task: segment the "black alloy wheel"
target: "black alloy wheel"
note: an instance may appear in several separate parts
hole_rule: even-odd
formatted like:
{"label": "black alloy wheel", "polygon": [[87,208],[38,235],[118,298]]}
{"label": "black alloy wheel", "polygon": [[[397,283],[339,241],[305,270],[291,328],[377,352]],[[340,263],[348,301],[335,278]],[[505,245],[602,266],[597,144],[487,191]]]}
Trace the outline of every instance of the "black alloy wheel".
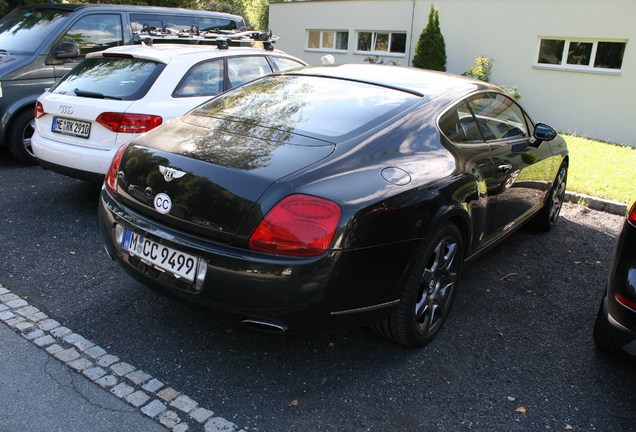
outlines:
{"label": "black alloy wheel", "polygon": [[543,207],[533,219],[533,223],[536,228],[543,231],[549,231],[556,225],[564,202],[567,182],[567,174],[568,168],[565,162],[560,167],[551,189],[547,200]]}
{"label": "black alloy wheel", "polygon": [[399,304],[394,311],[383,321],[373,324],[372,328],[376,333],[407,346],[418,347],[427,343],[435,337],[440,330],[450,311],[455,295],[463,262],[463,246],[461,233],[455,225],[445,224],[427,239],[420,250],[413,259],[412,268],[403,289]]}

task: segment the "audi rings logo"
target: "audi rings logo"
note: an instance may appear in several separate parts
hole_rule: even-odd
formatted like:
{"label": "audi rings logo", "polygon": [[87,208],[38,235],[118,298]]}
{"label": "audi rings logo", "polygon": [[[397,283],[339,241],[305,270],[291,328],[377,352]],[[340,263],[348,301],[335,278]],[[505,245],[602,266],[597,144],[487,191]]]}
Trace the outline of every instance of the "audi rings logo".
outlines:
{"label": "audi rings logo", "polygon": [[74,111],[73,110],[72,106],[66,105],[60,105],[59,108],[61,114],[66,115],[72,115]]}
{"label": "audi rings logo", "polygon": [[154,201],[154,206],[157,211],[162,214],[166,214],[170,212],[172,206],[172,202],[170,198],[166,193],[160,193],[155,196]]}

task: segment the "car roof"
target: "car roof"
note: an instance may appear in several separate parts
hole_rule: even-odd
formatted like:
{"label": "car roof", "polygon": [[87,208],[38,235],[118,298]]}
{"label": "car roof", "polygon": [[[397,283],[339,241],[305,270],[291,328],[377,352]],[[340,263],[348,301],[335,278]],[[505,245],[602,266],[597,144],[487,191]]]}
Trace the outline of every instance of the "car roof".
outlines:
{"label": "car roof", "polygon": [[262,48],[248,47],[231,47],[227,49],[220,49],[213,45],[170,44],[163,44],[148,45],[143,44],[137,45],[128,45],[112,47],[102,51],[87,54],[86,58],[101,57],[117,54],[164,63],[169,63],[177,59],[187,61],[195,61],[220,57],[242,56],[259,54],[260,55],[270,55],[275,54],[293,58],[282,51],[276,50],[272,51],[268,51]]}
{"label": "car roof", "polygon": [[212,16],[217,16],[232,17],[244,21],[242,16],[221,12],[168,7],[135,5],[107,4],[77,4],[55,3],[49,3],[47,4],[33,4],[21,6],[20,9],[30,9],[47,8],[73,11],[83,9],[93,10],[97,11],[102,10],[114,10],[127,12],[150,13],[154,12],[163,14],[170,13],[175,13],[181,15]]}
{"label": "car roof", "polygon": [[467,94],[482,89],[499,90],[496,86],[477,80],[453,74],[410,67],[405,67],[390,65],[366,64],[345,64],[329,66],[310,67],[297,71],[289,72],[285,74],[319,76],[349,80],[373,84],[396,89],[422,96],[436,97],[447,95],[455,97],[459,94]]}

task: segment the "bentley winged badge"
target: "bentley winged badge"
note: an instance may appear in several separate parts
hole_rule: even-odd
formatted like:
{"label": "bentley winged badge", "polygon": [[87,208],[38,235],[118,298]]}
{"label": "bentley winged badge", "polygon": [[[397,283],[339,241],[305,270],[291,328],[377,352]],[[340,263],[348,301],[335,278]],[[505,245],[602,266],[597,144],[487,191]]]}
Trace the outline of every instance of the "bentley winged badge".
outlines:
{"label": "bentley winged badge", "polygon": [[159,166],[160,171],[163,175],[166,182],[170,182],[174,179],[178,179],[184,176],[185,176],[186,172],[180,171],[173,168],[163,166]]}

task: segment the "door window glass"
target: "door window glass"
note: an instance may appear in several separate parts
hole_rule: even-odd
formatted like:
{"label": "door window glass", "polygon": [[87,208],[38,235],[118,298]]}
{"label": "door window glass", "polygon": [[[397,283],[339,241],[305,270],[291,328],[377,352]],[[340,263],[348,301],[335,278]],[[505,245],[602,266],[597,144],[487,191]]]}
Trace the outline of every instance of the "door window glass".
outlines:
{"label": "door window glass", "polygon": [[123,43],[121,19],[119,15],[111,14],[95,14],[81,17],[63,37],[63,42],[76,42],[80,47],[80,51],[81,55],[85,55],[90,52],[99,51],[103,50],[109,47],[122,45]]}
{"label": "door window glass", "polygon": [[479,124],[481,133],[487,141],[524,137],[528,137],[528,132],[523,112],[519,106],[511,99],[501,94],[495,93],[485,93],[471,98],[468,103],[474,114]]}

